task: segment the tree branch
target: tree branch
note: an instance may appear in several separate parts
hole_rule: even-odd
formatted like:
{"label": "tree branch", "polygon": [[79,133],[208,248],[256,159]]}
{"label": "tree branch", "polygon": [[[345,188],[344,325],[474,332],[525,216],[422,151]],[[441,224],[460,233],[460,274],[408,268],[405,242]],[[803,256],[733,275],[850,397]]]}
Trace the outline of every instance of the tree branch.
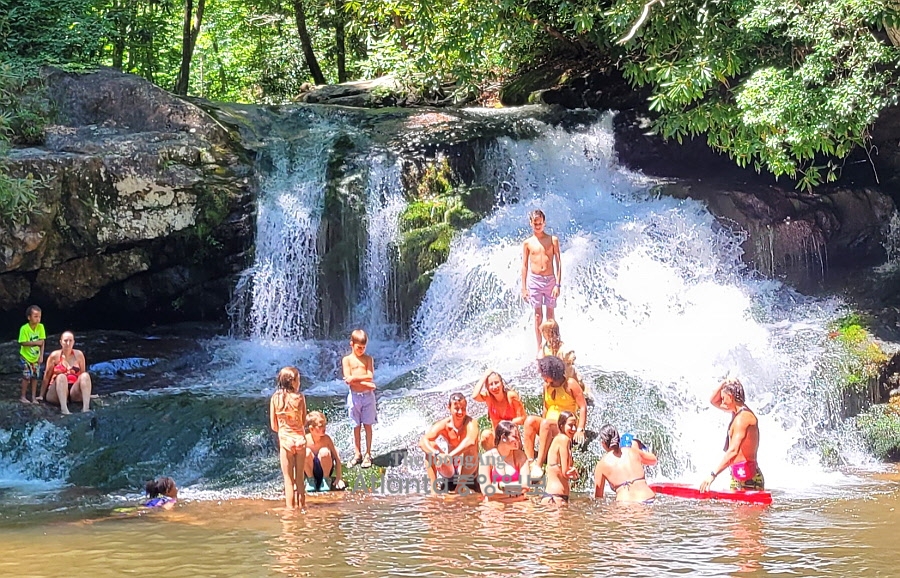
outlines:
{"label": "tree branch", "polygon": [[625,43],[632,39],[646,20],[648,18],[652,5],[659,3],[663,6],[665,6],[665,0],[651,0],[644,5],[641,13],[638,19],[634,24],[626,36],[616,42],[616,43],[620,45]]}

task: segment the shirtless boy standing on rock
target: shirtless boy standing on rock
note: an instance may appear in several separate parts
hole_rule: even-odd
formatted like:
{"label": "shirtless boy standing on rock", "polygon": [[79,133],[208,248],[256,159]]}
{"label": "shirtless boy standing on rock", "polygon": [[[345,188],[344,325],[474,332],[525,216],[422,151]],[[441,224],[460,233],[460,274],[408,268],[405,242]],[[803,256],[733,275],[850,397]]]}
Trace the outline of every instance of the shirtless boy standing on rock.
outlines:
{"label": "shirtless boy standing on rock", "polygon": [[529,219],[534,234],[523,243],[522,297],[534,307],[535,333],[538,353],[541,349],[542,337],[540,326],[544,319],[543,307],[546,306],[546,319],[553,319],[557,299],[560,293],[561,283],[561,257],[558,237],[545,234],[545,215],[540,209],[529,212]]}

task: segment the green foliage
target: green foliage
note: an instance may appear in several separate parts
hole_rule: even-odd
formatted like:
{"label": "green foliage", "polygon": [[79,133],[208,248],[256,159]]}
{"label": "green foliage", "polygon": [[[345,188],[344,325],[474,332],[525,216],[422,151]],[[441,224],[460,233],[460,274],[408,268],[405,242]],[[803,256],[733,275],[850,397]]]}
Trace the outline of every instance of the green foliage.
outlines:
{"label": "green foliage", "polygon": [[[624,71],[632,83],[654,87],[650,107],[661,114],[655,127],[664,137],[679,139],[706,133],[710,146],[728,154],[738,163],[796,179],[798,188],[809,190],[840,175],[840,161],[856,146],[866,144],[869,126],[884,107],[895,102],[898,50],[872,32],[894,13],[887,3],[855,0],[810,0],[800,3],[784,0],[720,0],[699,6],[677,1],[654,6],[650,17],[636,39],[628,43]],[[628,15],[634,15],[643,3],[632,0],[620,0],[609,12],[608,30],[619,37],[630,27]]]}
{"label": "green foliage", "polygon": [[[650,108],[658,114],[653,127],[661,136],[679,141],[704,134],[709,144],[741,164],[794,179],[800,189],[810,190],[841,175],[841,161],[856,147],[869,145],[869,128],[881,110],[897,101],[898,49],[889,42],[886,27],[900,23],[896,2],[884,0],[708,0],[699,4],[689,0],[650,1],[644,0],[532,0],[327,0],[303,3],[314,51],[329,82],[337,80],[337,27],[345,25],[347,71],[352,78],[393,74],[409,97],[434,97],[462,102],[489,90],[522,68],[564,51],[582,60],[617,62],[630,83],[651,88]],[[52,63],[74,69],[107,64],[140,75],[166,88],[172,87],[180,65],[182,0],[0,0],[0,57],[16,62]],[[213,99],[278,103],[296,97],[310,79],[299,45],[293,2],[266,0],[219,0],[208,3],[194,55],[189,92]]]}
{"label": "green foliage", "polygon": [[11,226],[22,223],[28,223],[37,203],[36,188],[43,182],[29,173],[22,177],[17,177],[10,174],[8,164],[8,146],[10,141],[23,144],[35,144],[43,141],[43,129],[51,114],[49,103],[44,94],[40,80],[32,69],[14,69],[10,62],[0,62],[0,223]]}
{"label": "green foliage", "polygon": [[40,144],[44,138],[44,126],[53,119],[54,113],[38,71],[33,67],[15,67],[13,63],[0,61],[0,131],[2,131],[4,140],[17,144],[29,145]]}
{"label": "green foliage", "polygon": [[868,412],[858,415],[855,419],[856,426],[861,432],[866,444],[876,457],[882,460],[900,460],[900,408],[897,401],[892,400],[889,404],[874,405]]}
{"label": "green foliage", "polygon": [[[535,2],[471,0],[463,3],[408,0],[352,0],[346,4],[358,26],[367,25],[374,38],[365,70],[372,74],[391,72],[406,82],[434,91],[449,80],[456,81],[459,95],[468,95],[561,48],[593,58],[601,55],[618,59],[627,79],[635,85],[651,87],[650,108],[659,114],[653,127],[663,137],[679,140],[705,134],[710,146],[731,156],[738,164],[794,178],[798,187],[807,190],[839,177],[841,162],[854,147],[867,145],[869,127],[883,107],[896,102],[898,51],[885,37],[881,27],[898,21],[896,7],[885,0],[709,0],[700,4],[687,0],[648,3],[644,0],[616,0],[600,2],[543,0]],[[619,48],[610,41],[623,39],[637,23],[636,35]],[[650,17],[639,21],[646,5]]]}
{"label": "green foliage", "polygon": [[878,377],[882,368],[889,358],[865,327],[865,321],[860,315],[853,313],[842,317],[832,323],[830,337],[839,343],[847,355],[845,366],[846,377],[848,386],[858,389],[863,388],[870,380]]}

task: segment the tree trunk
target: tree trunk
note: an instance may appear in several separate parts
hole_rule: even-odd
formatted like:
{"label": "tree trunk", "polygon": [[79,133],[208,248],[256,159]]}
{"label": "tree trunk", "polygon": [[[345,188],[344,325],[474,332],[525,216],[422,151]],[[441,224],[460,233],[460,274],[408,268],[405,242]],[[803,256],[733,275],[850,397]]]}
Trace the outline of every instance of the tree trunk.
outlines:
{"label": "tree trunk", "polygon": [[183,24],[182,59],[180,68],[176,83],[174,93],[181,95],[187,95],[190,77],[190,69],[193,53],[200,30],[203,15],[205,7],[205,0],[198,0],[196,15],[193,14],[193,0],[185,0],[185,6]]}
{"label": "tree trunk", "polygon": [[342,83],[348,80],[346,72],[346,52],[345,29],[345,23],[344,0],[335,0],[335,30],[336,52],[338,75],[338,82]]}
{"label": "tree trunk", "polygon": [[306,62],[314,81],[317,85],[326,84],[326,81],[314,53],[311,39],[306,26],[306,21],[303,2],[302,0],[292,0],[294,9],[298,33]]}

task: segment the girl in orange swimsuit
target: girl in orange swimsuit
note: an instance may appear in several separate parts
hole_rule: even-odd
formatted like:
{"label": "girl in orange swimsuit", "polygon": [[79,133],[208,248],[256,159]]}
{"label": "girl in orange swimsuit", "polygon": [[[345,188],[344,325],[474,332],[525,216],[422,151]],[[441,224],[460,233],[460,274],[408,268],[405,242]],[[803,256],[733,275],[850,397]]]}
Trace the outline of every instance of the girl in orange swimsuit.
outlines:
{"label": "girl in orange swimsuit", "polygon": [[276,390],[270,401],[270,425],[272,430],[278,433],[280,449],[280,459],[285,488],[285,499],[287,508],[294,509],[298,507],[305,508],[305,487],[303,475],[306,456],[306,439],[305,424],[306,408],[305,397],[299,392],[300,382],[299,370],[295,367],[285,367],[278,374],[276,381]]}
{"label": "girl in orange swimsuit", "polygon": [[473,400],[486,403],[488,416],[493,429],[481,431],[481,446],[484,451],[494,448],[494,432],[497,426],[501,421],[508,420],[519,426],[523,425],[527,416],[525,408],[518,393],[509,389],[500,374],[490,369],[475,386],[472,396]]}

